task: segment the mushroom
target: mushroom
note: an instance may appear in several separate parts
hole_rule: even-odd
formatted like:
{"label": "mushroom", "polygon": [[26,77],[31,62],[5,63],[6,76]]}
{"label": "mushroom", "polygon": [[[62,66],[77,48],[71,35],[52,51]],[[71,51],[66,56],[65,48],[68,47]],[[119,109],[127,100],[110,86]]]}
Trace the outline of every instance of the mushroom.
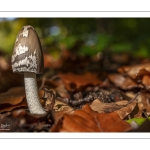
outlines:
{"label": "mushroom", "polygon": [[39,114],[43,115],[46,114],[40,102],[40,100],[38,94],[37,83],[36,78],[36,74],[40,74],[43,72],[44,64],[43,54],[40,41],[38,36],[35,30],[32,26],[28,25],[27,26],[23,26],[21,30],[17,36],[15,43],[11,61],[12,63],[12,68],[13,72],[15,72],[24,73],[24,77],[25,89],[26,97],[29,110],[31,114]]}

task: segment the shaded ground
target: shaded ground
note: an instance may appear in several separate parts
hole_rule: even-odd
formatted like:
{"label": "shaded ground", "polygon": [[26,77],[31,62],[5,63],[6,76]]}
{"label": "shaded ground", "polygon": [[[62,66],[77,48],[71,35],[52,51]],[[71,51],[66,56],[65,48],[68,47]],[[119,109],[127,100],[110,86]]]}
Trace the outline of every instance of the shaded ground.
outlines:
{"label": "shaded ground", "polygon": [[0,126],[0,131],[5,132],[83,132],[131,132],[135,131],[142,132],[150,130],[149,124],[150,106],[150,59],[136,58],[125,53],[118,54],[114,54],[109,51],[104,51],[103,53],[99,53],[93,57],[84,57],[78,56],[66,50],[62,50],[60,59],[56,60],[51,56],[47,54],[44,54],[44,63],[45,68],[43,74],[37,76],[38,82],[40,101],[42,105],[47,112],[46,116],[32,115],[30,114],[27,106],[24,88],[23,75],[21,74],[12,73],[10,62],[10,58],[6,60],[2,53],[0,57]]}

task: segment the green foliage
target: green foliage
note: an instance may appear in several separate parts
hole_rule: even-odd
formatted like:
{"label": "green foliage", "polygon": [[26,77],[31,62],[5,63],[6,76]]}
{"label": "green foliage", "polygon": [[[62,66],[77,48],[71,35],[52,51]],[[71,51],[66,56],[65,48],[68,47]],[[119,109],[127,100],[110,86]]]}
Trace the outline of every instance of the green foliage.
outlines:
{"label": "green foliage", "polygon": [[[43,47],[53,53],[56,48],[58,53],[62,48],[62,46],[69,50],[75,45],[77,41],[83,41],[84,43],[75,51],[77,55],[85,55],[92,56],[102,51],[107,50],[111,50],[115,53],[127,52],[132,55],[139,56],[150,57],[150,27],[149,29],[150,23],[150,18],[16,18],[16,19],[9,21],[5,19],[0,22],[0,50],[5,52],[11,55],[13,48],[15,39],[22,26],[30,24],[35,28],[39,35],[42,43]],[[59,32],[57,34],[54,29],[58,28]],[[51,32],[52,29],[54,33],[53,35]]]}
{"label": "green foliage", "polygon": [[70,49],[72,46],[73,48],[73,46],[78,39],[76,36],[71,36],[73,35],[66,37],[60,40],[60,43],[64,44],[67,49]]}
{"label": "green foliage", "polygon": [[144,122],[147,118],[150,122],[150,117],[146,118],[133,118],[129,120],[126,121],[129,123],[133,122],[132,121],[136,122],[138,126],[139,126],[144,123]]}
{"label": "green foliage", "polygon": [[110,40],[111,42],[111,36],[109,35],[104,34],[100,34],[98,37],[96,44],[96,47],[97,51],[101,51],[108,47],[109,45]]}
{"label": "green foliage", "polygon": [[99,34],[101,35],[95,35],[95,39],[93,38],[94,39],[89,39],[86,41],[85,42],[85,43],[81,48],[78,54],[80,55],[84,55],[91,56],[95,55],[100,52],[108,48],[109,46],[109,44],[111,40],[111,36],[109,35],[103,34]]}
{"label": "green foliage", "polygon": [[119,52],[117,53],[125,51],[127,52],[131,52],[132,50],[132,43],[128,43],[130,42],[126,43],[128,42],[124,43],[115,43],[117,44],[113,43],[115,44],[112,43],[111,48],[114,52]]}
{"label": "green foliage", "polygon": [[13,50],[14,42],[18,33],[18,29],[19,31],[20,29],[23,24],[23,23],[20,22],[20,23],[14,20],[15,21],[9,21],[11,22],[7,21],[1,22],[0,27],[0,48],[1,50],[6,52],[9,53]]}

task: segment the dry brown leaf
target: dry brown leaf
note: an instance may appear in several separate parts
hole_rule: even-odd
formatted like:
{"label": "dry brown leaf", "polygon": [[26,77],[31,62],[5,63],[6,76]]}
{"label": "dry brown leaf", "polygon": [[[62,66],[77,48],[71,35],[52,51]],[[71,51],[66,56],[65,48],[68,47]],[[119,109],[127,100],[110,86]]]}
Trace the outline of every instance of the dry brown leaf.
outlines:
{"label": "dry brown leaf", "polygon": [[18,109],[16,110],[15,110],[11,112],[13,118],[14,117],[21,117],[25,115],[26,113],[25,109]]}
{"label": "dry brown leaf", "polygon": [[24,87],[15,87],[10,89],[6,92],[2,93],[0,93],[0,104],[8,104],[15,105],[21,102],[23,98],[24,96],[25,98],[25,92]]}
{"label": "dry brown leaf", "polygon": [[56,90],[61,97],[70,98],[70,94],[69,93],[66,89],[64,85],[63,84],[58,86],[57,86]]}
{"label": "dry brown leaf", "polygon": [[57,121],[62,117],[63,117],[64,114],[71,113],[74,109],[73,108],[69,106],[64,103],[57,100],[56,100],[55,104],[53,110],[54,108],[55,113],[54,114],[55,122],[59,122]]}
{"label": "dry brown leaf", "polygon": [[14,73],[11,71],[7,71],[3,72],[0,72],[0,92],[3,92],[9,89],[10,88],[18,86],[23,86],[24,85],[23,74]]}
{"label": "dry brown leaf", "polygon": [[57,124],[56,124],[51,128],[51,132],[124,132],[129,130],[132,129],[132,128],[129,123],[126,122],[120,119],[120,117],[115,112],[104,114],[106,113],[98,113],[92,110],[89,105],[85,104],[81,110],[77,110],[75,111],[71,114],[65,114],[64,117],[59,120]]}
{"label": "dry brown leaf", "polygon": [[6,105],[4,104],[3,106],[3,103],[0,107],[0,113],[8,112],[13,110],[14,109],[22,107],[26,107],[27,109],[27,105],[26,101],[22,101],[21,103],[14,105]]}
{"label": "dry brown leaf", "polygon": [[140,106],[138,116],[140,116],[140,112],[142,112],[142,110],[146,110],[145,111],[145,114],[146,112],[147,116],[150,116],[150,93],[149,92],[147,93],[141,93],[138,101],[142,106],[143,104],[142,109],[141,111],[140,107],[141,109],[141,106]]}
{"label": "dry brown leaf", "polygon": [[98,100],[94,100],[90,106],[92,110],[99,112],[97,113],[102,113],[115,112],[119,115],[121,119],[125,118],[128,114],[130,114],[136,105],[136,101],[134,101],[130,104],[127,103],[130,101],[123,100],[113,103],[104,103],[100,101],[97,99]]}
{"label": "dry brown leaf", "polygon": [[[6,92],[0,93],[0,113],[4,112],[11,111],[14,109],[21,107],[27,107],[27,104],[25,96],[25,91],[24,87],[15,87],[10,89]],[[40,97],[42,92],[42,91],[42,89],[39,93]]]}
{"label": "dry brown leaf", "polygon": [[144,84],[146,89],[146,90],[150,90],[150,76],[148,75],[144,75],[142,79],[143,86]]}
{"label": "dry brown leaf", "polygon": [[88,72],[84,74],[75,74],[71,73],[63,74],[62,73],[58,75],[62,78],[62,79],[64,83],[66,88],[70,91],[74,91],[74,89],[81,89],[83,87],[90,85],[95,85],[102,84],[102,82],[98,77],[98,75],[93,73]]}
{"label": "dry brown leaf", "polygon": [[109,76],[108,74],[108,79],[118,87],[123,88],[121,89],[126,90],[134,88],[142,88],[144,87],[140,84],[135,83],[132,79],[128,77],[124,77],[123,75],[119,74],[110,74]]}
{"label": "dry brown leaf", "polygon": [[93,101],[90,106],[92,110],[97,111],[99,113],[106,113],[115,111],[121,108],[129,102],[125,100],[123,100],[116,102],[112,103],[114,102],[110,103],[104,103],[97,99]]}
{"label": "dry brown leaf", "polygon": [[121,109],[114,111],[121,117],[119,118],[123,119],[132,112],[132,111],[135,107],[137,102],[135,101],[131,102],[133,103],[126,105],[128,106],[122,107]]}
{"label": "dry brown leaf", "polygon": [[141,64],[129,66],[124,66],[119,68],[118,71],[122,73],[125,73],[134,79],[138,76],[142,76],[140,75],[150,73],[150,63],[144,63],[146,64]]}
{"label": "dry brown leaf", "polygon": [[143,103],[141,103],[139,102],[137,106],[139,110],[137,114],[133,116],[136,118],[144,118],[142,117],[143,111]]}

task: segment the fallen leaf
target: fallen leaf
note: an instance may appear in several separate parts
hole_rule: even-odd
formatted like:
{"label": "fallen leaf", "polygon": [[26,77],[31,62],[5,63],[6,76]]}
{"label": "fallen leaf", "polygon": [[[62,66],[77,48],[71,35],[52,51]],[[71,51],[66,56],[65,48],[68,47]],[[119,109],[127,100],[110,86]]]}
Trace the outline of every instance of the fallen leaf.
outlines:
{"label": "fallen leaf", "polygon": [[25,115],[26,113],[25,109],[19,109],[12,111],[11,115],[12,113],[12,117],[21,117]]}
{"label": "fallen leaf", "polygon": [[4,72],[0,72],[0,92],[2,92],[6,91],[10,88],[19,86],[23,86],[24,85],[23,74],[14,73],[11,71],[2,71]]}
{"label": "fallen leaf", "polygon": [[143,110],[143,103],[139,102],[137,105],[138,109],[139,110],[137,114],[134,115],[135,118],[142,118]]}
{"label": "fallen leaf", "polygon": [[81,110],[77,110],[70,114],[65,114],[64,117],[59,120],[58,123],[53,126],[50,131],[53,132],[124,132],[132,129],[131,125],[128,123],[120,119],[120,117],[115,112],[104,114],[106,113],[98,113],[92,110],[89,105],[85,104]]}
{"label": "fallen leaf", "polygon": [[133,102],[124,107],[122,107],[121,109],[114,111],[121,117],[119,118],[123,119],[132,112],[132,111],[135,107],[137,102],[135,101],[133,101]]}
{"label": "fallen leaf", "polygon": [[131,79],[131,78],[123,76],[124,75],[118,74],[110,74],[109,76],[108,74],[108,79],[118,87],[119,87],[124,90],[127,90],[135,88],[142,88],[144,87],[140,84],[138,84]]}
{"label": "fallen leaf", "polygon": [[[27,102],[25,96],[26,98],[25,94],[25,90],[24,87],[15,87],[10,89],[6,92],[0,93],[0,113],[4,112],[11,111],[14,109],[21,107],[25,107],[28,108],[27,106]],[[42,89],[40,92],[39,90],[39,94],[41,98],[43,96],[41,96],[43,93]]]}
{"label": "fallen leaf", "polygon": [[21,102],[23,98],[24,96],[25,98],[25,91],[24,87],[15,87],[10,89],[6,92],[2,93],[0,93],[0,104],[8,104],[15,105]]}
{"label": "fallen leaf", "polygon": [[97,99],[95,100],[94,100],[90,106],[92,110],[97,111],[99,113],[106,113],[115,112],[119,115],[121,119],[125,118],[128,114],[130,114],[136,105],[136,101],[133,101],[130,105],[129,103],[128,105],[129,101],[123,100],[116,102],[112,103],[114,102],[110,103],[104,103]]}
{"label": "fallen leaf", "polygon": [[139,76],[141,76],[144,72],[144,74],[147,73],[145,74],[150,73],[150,63],[146,63],[144,64],[140,64],[129,66],[125,66],[118,68],[118,71],[122,73],[126,73],[126,74],[134,79],[136,79],[138,75]]}
{"label": "fallen leaf", "polygon": [[146,90],[150,90],[150,76],[148,75],[144,75],[142,79],[142,82],[146,89]]}
{"label": "fallen leaf", "polygon": [[8,105],[4,104],[0,105],[0,113],[8,112],[18,108],[23,107],[28,108],[27,105],[26,100],[24,100],[20,103],[15,105],[6,104]]}
{"label": "fallen leaf", "polygon": [[98,75],[93,73],[88,72],[84,74],[76,74],[70,73],[64,74],[60,73],[59,75],[62,79],[64,83],[66,88],[70,91],[74,91],[76,89],[80,90],[81,89],[86,86],[91,85],[97,85],[102,84],[102,82],[98,77]]}
{"label": "fallen leaf", "polygon": [[58,94],[62,97],[69,98],[71,98],[69,93],[66,89],[64,85],[63,84],[58,86],[57,86],[56,90]]}
{"label": "fallen leaf", "polygon": [[115,111],[121,108],[129,102],[125,100],[124,100],[116,102],[106,103],[101,102],[101,101],[97,99],[93,101],[90,106],[92,110],[97,111],[99,113],[106,113]]}
{"label": "fallen leaf", "polygon": [[55,122],[58,122],[59,119],[63,117],[64,114],[71,113],[74,109],[73,108],[69,106],[64,103],[57,100],[56,100],[55,104],[53,110],[54,108],[55,113],[54,114]]}
{"label": "fallen leaf", "polygon": [[[141,115],[143,114],[140,115],[140,113],[143,113],[144,109],[145,110],[145,114],[148,116],[150,116],[150,93],[148,92],[143,92],[142,94],[141,92],[138,102],[140,105],[138,106],[140,107],[139,110],[138,114],[139,114],[138,116],[143,116]],[[141,105],[143,106],[139,106]]]}

